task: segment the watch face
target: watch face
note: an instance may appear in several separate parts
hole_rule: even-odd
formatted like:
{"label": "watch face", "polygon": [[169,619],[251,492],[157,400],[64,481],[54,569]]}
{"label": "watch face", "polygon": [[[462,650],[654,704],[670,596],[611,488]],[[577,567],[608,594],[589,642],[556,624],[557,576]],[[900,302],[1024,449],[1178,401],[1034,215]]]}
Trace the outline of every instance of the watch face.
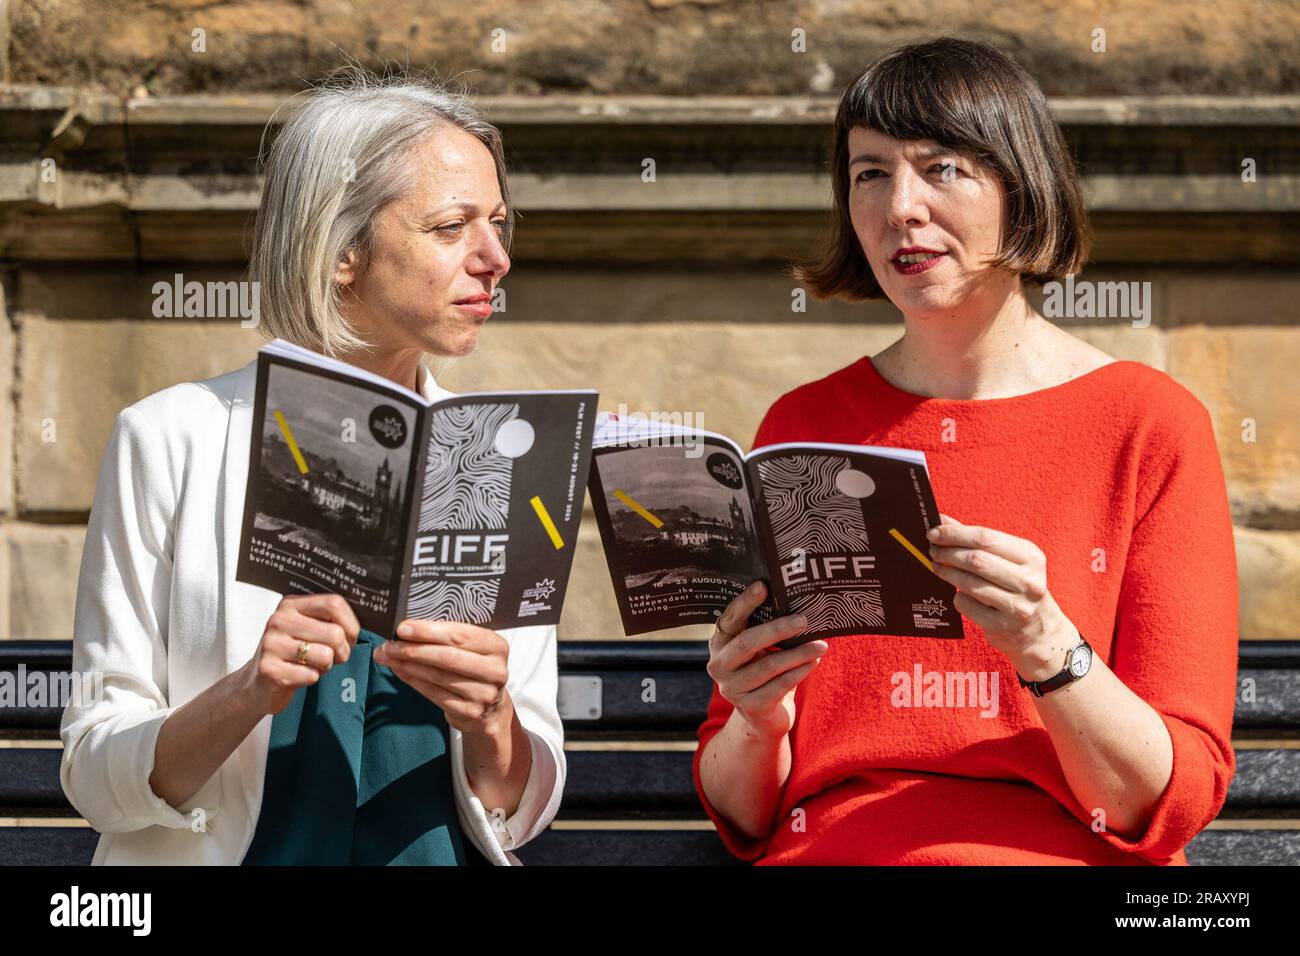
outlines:
{"label": "watch face", "polygon": [[1075,678],[1079,678],[1085,675],[1089,671],[1091,660],[1091,649],[1086,645],[1081,645],[1072,652],[1069,666],[1069,670]]}

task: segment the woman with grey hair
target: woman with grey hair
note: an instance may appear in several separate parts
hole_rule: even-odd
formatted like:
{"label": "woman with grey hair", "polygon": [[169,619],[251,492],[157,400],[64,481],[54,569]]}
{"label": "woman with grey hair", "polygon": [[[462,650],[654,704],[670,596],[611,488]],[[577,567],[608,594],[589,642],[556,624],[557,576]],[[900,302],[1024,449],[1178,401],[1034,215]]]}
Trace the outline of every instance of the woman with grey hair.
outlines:
{"label": "woman with grey hair", "polygon": [[[554,626],[494,631],[456,622],[407,620],[392,641],[365,631],[340,595],[280,595],[234,581],[250,447],[256,361],[243,368],[206,381],[175,384],[120,412],[104,455],[86,537],[76,603],[74,669],[104,674],[104,693],[89,705],[73,702],[63,716],[62,784],[73,805],[102,835],[94,863],[222,863],[449,864],[518,862],[510,851],[531,839],[554,818],[566,775],[557,705]],[[460,91],[401,76],[379,77],[351,66],[308,93],[265,154],[263,192],[255,223],[250,279],[260,284],[261,330],[373,372],[434,399],[450,394],[437,385],[422,356],[459,357],[472,353],[506,271],[512,221],[500,135]],[[363,709],[341,705],[315,686],[331,669],[344,669],[361,690]]]}

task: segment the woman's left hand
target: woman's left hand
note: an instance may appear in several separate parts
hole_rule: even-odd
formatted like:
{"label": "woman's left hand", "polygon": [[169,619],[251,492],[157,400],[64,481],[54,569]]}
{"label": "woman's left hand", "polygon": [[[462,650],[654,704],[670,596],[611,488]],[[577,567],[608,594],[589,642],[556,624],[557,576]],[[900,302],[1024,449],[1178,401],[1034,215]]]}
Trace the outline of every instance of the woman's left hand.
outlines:
{"label": "woman's left hand", "polygon": [[947,515],[940,514],[941,524],[929,530],[930,554],[936,574],[958,589],[953,604],[960,613],[981,627],[990,644],[1007,655],[1025,680],[1044,680],[1058,673],[1065,665],[1066,653],[1078,643],[1078,633],[1047,590],[1045,553],[1033,542],[998,530],[961,523]]}
{"label": "woman's left hand", "polygon": [[512,705],[507,690],[509,643],[498,633],[481,627],[457,622],[409,619],[400,623],[397,632],[398,640],[388,640],[376,650],[374,660],[392,669],[397,676],[443,710],[449,725],[464,733],[495,733],[501,720],[512,716]]}

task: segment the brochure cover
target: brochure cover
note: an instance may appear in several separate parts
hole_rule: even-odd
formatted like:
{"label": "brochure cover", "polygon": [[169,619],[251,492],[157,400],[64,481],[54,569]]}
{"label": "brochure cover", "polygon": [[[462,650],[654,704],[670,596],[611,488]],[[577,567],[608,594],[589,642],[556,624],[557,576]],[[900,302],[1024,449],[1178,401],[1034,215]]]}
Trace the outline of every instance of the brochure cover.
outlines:
{"label": "brochure cover", "polygon": [[779,646],[790,647],[815,639],[854,634],[964,638],[962,618],[953,606],[954,588],[931,571],[926,531],[940,522],[924,453],[905,449],[813,443],[772,445],[746,454],[727,436],[634,419],[625,421],[603,413],[597,423],[589,484],[595,514],[627,635],[691,624],[709,623],[756,577],[768,581],[769,599],[753,615],[751,624],[798,612],[809,617],[809,628]]}
{"label": "brochure cover", "polygon": [[457,394],[435,402],[372,373],[277,339],[259,351],[253,430],[237,580],[289,594],[337,592],[349,601],[364,628],[389,636],[406,617],[460,621],[497,629],[558,623],[569,577],[582,509],[580,478],[589,468],[597,396],[594,390]]}

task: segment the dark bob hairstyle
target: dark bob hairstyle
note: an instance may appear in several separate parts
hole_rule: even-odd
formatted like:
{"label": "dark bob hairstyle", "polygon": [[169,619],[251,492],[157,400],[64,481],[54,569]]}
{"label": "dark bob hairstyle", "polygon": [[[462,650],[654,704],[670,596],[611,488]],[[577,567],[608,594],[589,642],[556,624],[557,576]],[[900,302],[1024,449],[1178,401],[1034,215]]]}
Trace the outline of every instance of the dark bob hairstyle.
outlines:
{"label": "dark bob hairstyle", "polygon": [[988,44],[946,37],[897,49],[870,66],[851,83],[840,99],[835,121],[831,163],[833,204],[829,234],[820,256],[792,268],[792,273],[818,300],[835,297],[850,301],[885,297],[858,242],[849,214],[848,140],[851,129],[864,126],[899,140],[925,139],[970,154],[1000,178],[1006,193],[1006,219],[1002,228],[1002,246],[989,265],[1011,270],[1039,285],[1081,270],[1089,255],[1090,229],[1075,164],[1038,84],[1018,64]]}

